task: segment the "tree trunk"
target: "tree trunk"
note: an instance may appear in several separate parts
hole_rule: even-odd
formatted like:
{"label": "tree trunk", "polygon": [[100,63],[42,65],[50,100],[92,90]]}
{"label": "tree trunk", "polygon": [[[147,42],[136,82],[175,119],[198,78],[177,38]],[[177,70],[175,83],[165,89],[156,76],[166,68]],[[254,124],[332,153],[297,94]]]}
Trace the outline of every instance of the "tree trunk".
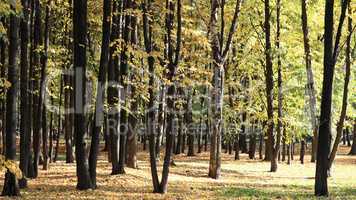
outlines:
{"label": "tree trunk", "polygon": [[351,147],[350,134],[349,135],[350,132],[348,128],[346,128],[346,132],[347,146],[350,147]]}
{"label": "tree trunk", "polygon": [[89,158],[89,171],[92,185],[93,189],[97,187],[96,182],[96,175],[97,159],[99,152],[100,133],[105,120],[104,119],[104,101],[106,82],[106,77],[109,61],[109,50],[111,26],[111,8],[112,10],[111,0],[104,0],[103,4],[102,33],[102,39],[100,61],[99,72],[97,88],[97,92],[95,110],[94,120],[92,123],[93,128],[92,133],[91,144]]}
{"label": "tree trunk", "polygon": [[[127,145],[127,157],[126,162],[128,167],[135,168],[137,168],[137,121],[136,116],[132,115],[134,114],[129,114],[128,119],[128,124]],[[132,26],[131,35],[131,45],[137,45],[137,36],[138,32],[137,17],[132,15],[131,20],[131,28]],[[132,99],[135,99],[133,103],[132,102],[131,112],[136,113],[138,109],[138,101],[136,98],[136,90],[135,86],[132,86],[131,95]],[[133,83],[134,82],[139,81],[134,78],[132,78],[136,75],[131,75],[131,79]],[[134,0],[133,2],[133,9],[137,9]],[[157,157],[157,153],[156,151],[156,155]]]}
{"label": "tree trunk", "polygon": [[[117,44],[110,46],[110,52],[108,68],[108,81],[113,83],[108,85],[107,97],[109,106],[108,111],[108,121],[107,126],[109,133],[110,149],[112,168],[112,175],[119,174],[119,129],[118,131],[119,125],[119,112],[118,108],[119,100],[118,102],[119,97],[119,93],[118,89],[115,84],[118,84],[119,79],[118,78],[119,74],[118,63],[118,56],[114,54],[116,47],[117,49]],[[113,42],[119,38],[120,25],[121,21],[121,16],[116,13],[121,11],[122,2],[120,1],[118,2],[113,2],[113,8],[112,12],[114,13],[112,21],[112,30],[110,38],[111,42]]]}
{"label": "tree trunk", "polygon": [[[19,180],[19,188],[27,188],[27,182],[26,177],[28,177],[28,168],[30,161],[30,156],[31,150],[30,152],[31,128],[31,124],[29,108],[30,106],[28,100],[29,96],[28,92],[29,88],[29,77],[28,73],[29,73],[28,69],[29,65],[28,49],[29,39],[29,22],[30,6],[28,0],[22,0],[23,13],[23,17],[20,24],[21,28],[20,33],[21,31],[21,58],[20,62],[21,66],[20,75],[21,76],[20,81],[20,96],[21,100],[20,107],[20,113],[21,117],[20,126],[20,162],[19,166],[24,176],[23,178]],[[1,122],[4,123],[4,121]]]}
{"label": "tree trunk", "polygon": [[305,146],[305,140],[303,139],[302,138],[301,143],[300,156],[300,160],[301,164],[304,164],[304,158],[305,152],[305,148],[306,144]]}
{"label": "tree trunk", "polygon": [[302,6],[302,27],[303,31],[304,49],[305,63],[307,74],[307,88],[309,99],[310,118],[311,120],[313,134],[312,147],[311,158],[311,162],[315,162],[316,156],[317,143],[318,133],[317,129],[316,106],[316,99],[314,81],[314,77],[312,67],[312,62],[310,46],[309,37],[308,17],[307,14],[307,4],[306,0],[301,0]]}
{"label": "tree trunk", "polygon": [[[50,117],[49,134],[49,147],[48,151],[49,163],[53,162],[52,161],[53,155],[53,143],[54,137],[53,120],[53,112],[50,113]],[[51,97],[51,100],[53,106],[53,97]]]}
{"label": "tree trunk", "polygon": [[[283,93],[282,80],[282,67],[281,58],[280,54],[277,55],[278,77],[277,83],[278,85],[278,114],[276,131],[277,133],[276,139],[275,140],[273,136],[272,147],[272,154],[273,152],[271,163],[271,172],[276,172],[277,170],[278,158],[280,151],[280,147],[281,137],[283,129],[282,123],[283,113],[283,96],[282,91]],[[276,44],[277,50],[280,50],[280,16],[281,4],[280,0],[277,0],[277,29]],[[271,94],[272,96],[272,101],[273,99],[273,94]],[[271,119],[273,120],[273,116]],[[272,106],[273,108],[273,103]]]}
{"label": "tree trunk", "polygon": [[286,153],[286,147],[287,149],[286,145],[287,147],[286,143],[287,135],[285,127],[283,128],[283,132],[282,147],[282,161],[285,161]]}
{"label": "tree trunk", "polygon": [[[33,32],[34,36],[33,48],[34,53],[32,75],[33,83],[32,87],[33,91],[42,90],[39,88],[38,77],[38,72],[40,68],[40,54],[37,50],[42,43],[41,38],[42,38],[41,21],[41,13],[40,2],[39,0],[35,0],[34,13],[35,17],[34,22],[34,28]],[[40,145],[42,126],[42,116],[40,100],[40,95],[35,93],[33,96],[33,128],[34,126],[33,133],[33,144],[34,158],[33,165],[34,171],[32,179],[38,177],[38,166],[40,154]]]}
{"label": "tree trunk", "polygon": [[274,160],[274,148],[275,144],[274,133],[274,124],[273,119],[274,121],[273,106],[273,89],[274,85],[273,78],[273,66],[271,54],[271,42],[270,37],[271,33],[270,26],[270,9],[269,0],[265,0],[265,20],[264,24],[265,32],[265,43],[266,71],[265,76],[266,86],[267,109],[267,115],[268,119],[267,124],[267,135],[268,139],[266,145],[268,142],[268,148],[266,148],[267,152],[266,151],[266,156],[268,155],[270,160],[271,160],[271,167],[270,171],[274,173],[277,169],[277,163],[275,158]]}
{"label": "tree trunk", "polygon": [[337,57],[343,22],[345,18],[346,9],[349,1],[348,0],[342,1],[342,9],[339,21],[338,29],[336,35],[335,44],[333,45],[334,5],[334,0],[329,0],[331,1],[326,1],[325,8],[325,23],[324,30],[325,28],[324,39],[324,70],[323,83],[322,94],[321,107],[319,133],[318,137],[317,160],[316,168],[315,185],[315,196],[328,196],[327,175],[329,163],[330,144],[331,128],[331,117],[332,95],[333,81],[335,64],[336,64]]}
{"label": "tree trunk", "polygon": [[193,120],[192,108],[193,100],[192,95],[192,90],[190,87],[187,92],[187,101],[185,117],[186,130],[188,147],[188,151],[187,156],[195,156],[194,147],[194,136],[195,138],[194,130],[192,126]]}
{"label": "tree trunk", "polygon": [[42,138],[43,145],[42,143],[43,153],[42,151],[44,163],[43,164],[43,169],[47,171],[48,165],[48,132],[47,119],[45,103],[46,101],[46,89],[45,87],[46,73],[48,62],[48,57],[49,35],[50,33],[49,26],[50,8],[51,0],[48,0],[46,4],[45,26],[44,35],[44,49],[43,54],[41,58],[42,69],[41,74],[41,82],[40,89],[41,87],[40,96],[40,101],[39,107],[43,107],[41,108],[42,116]]}
{"label": "tree trunk", "polygon": [[356,155],[356,119],[354,119],[353,126],[353,140],[351,149],[349,153],[349,155]]}
{"label": "tree trunk", "polygon": [[256,132],[255,134],[256,129],[254,128],[256,128],[256,124],[254,123],[252,124],[253,128],[252,126],[252,132],[250,136],[249,149],[249,158],[251,159],[255,159],[256,143]]}
{"label": "tree trunk", "polygon": [[[0,138],[1,152],[0,152],[1,154],[5,154],[6,139],[5,138],[5,131],[6,117],[6,113],[5,115],[1,115],[1,134]],[[6,46],[5,39],[6,38],[2,37],[0,39],[0,62],[1,66],[5,66],[6,54]],[[6,103],[5,99],[1,99],[0,104],[1,102],[1,111],[2,113],[6,112]],[[6,78],[6,72],[5,74],[6,69],[5,67],[1,67],[1,78]],[[2,17],[1,20],[2,23],[5,24],[5,17]]]}
{"label": "tree trunk", "polygon": [[74,90],[75,94],[75,102],[74,107],[75,113],[74,117],[75,121],[74,127],[75,139],[76,170],[77,178],[77,189],[84,190],[92,188],[92,185],[89,172],[88,160],[86,156],[86,144],[84,138],[86,131],[85,109],[85,105],[86,77],[86,57],[87,15],[87,0],[75,0],[73,8],[73,21],[74,55],[74,68],[75,70],[74,74],[75,78]]}
{"label": "tree trunk", "polygon": [[[14,13],[10,15],[9,39],[8,64],[8,76],[7,80],[11,83],[11,85],[6,94],[6,149],[5,158],[8,160],[16,160],[16,139],[17,117],[17,97],[18,77],[17,73],[18,67],[16,61],[17,57],[18,41],[19,21],[15,12],[15,5],[11,5],[11,9]],[[5,174],[5,178],[4,183],[3,190],[1,194],[3,196],[19,196],[20,194],[18,183],[16,177],[8,169]]]}
{"label": "tree trunk", "polygon": [[348,87],[350,82],[351,68],[351,42],[353,30],[352,27],[352,20],[351,16],[352,16],[350,4],[349,2],[348,15],[348,35],[346,45],[346,61],[345,65],[346,67],[345,72],[343,94],[342,107],[341,112],[338,123],[337,124],[336,133],[337,131],[336,136],[331,152],[329,156],[329,171],[335,158],[342,134],[342,133],[344,126],[344,122],[347,114],[348,96]]}

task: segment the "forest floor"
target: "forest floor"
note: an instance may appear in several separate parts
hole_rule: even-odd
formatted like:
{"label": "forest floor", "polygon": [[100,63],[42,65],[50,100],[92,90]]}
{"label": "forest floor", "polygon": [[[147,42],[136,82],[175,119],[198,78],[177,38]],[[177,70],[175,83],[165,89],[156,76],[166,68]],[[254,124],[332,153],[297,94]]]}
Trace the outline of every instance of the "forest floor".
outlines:
{"label": "forest floor", "polygon": [[[81,191],[76,191],[76,169],[75,164],[66,164],[64,160],[51,163],[48,171],[40,170],[39,177],[34,180],[29,180],[29,187],[21,192],[23,199],[39,199],[43,200],[52,199],[164,199],[313,199],[315,164],[309,162],[310,157],[306,156],[304,166],[299,161],[299,156],[295,156],[291,166],[284,163],[279,164],[278,172],[274,173],[267,172],[271,163],[258,160],[249,160],[245,154],[241,154],[241,160],[235,162],[233,156],[223,153],[222,164],[222,177],[218,180],[207,178],[209,154],[206,152],[193,157],[188,157],[184,154],[174,156],[175,166],[171,167],[169,179],[168,193],[164,195],[152,193],[152,185],[147,152],[140,152],[138,158],[139,169],[126,168],[126,175],[110,175],[111,165],[106,160],[105,154],[101,152],[101,158],[98,164],[98,186],[97,190]],[[332,171],[332,177],[328,179],[331,199],[356,199],[356,156],[346,156],[349,148],[341,147]],[[3,182],[3,174],[0,181],[1,189]]]}

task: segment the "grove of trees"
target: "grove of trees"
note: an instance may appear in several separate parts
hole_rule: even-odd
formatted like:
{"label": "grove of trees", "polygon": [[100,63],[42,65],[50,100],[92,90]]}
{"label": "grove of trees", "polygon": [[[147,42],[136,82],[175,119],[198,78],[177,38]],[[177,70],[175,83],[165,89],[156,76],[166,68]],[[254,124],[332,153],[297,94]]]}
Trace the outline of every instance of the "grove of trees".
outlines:
{"label": "grove of trees", "polygon": [[[168,193],[170,168],[175,165],[175,155],[185,153],[190,157],[197,156],[203,152],[210,152],[209,167],[205,170],[208,177],[218,180],[221,176],[223,150],[230,154],[235,153],[235,160],[240,160],[240,153],[246,153],[250,159],[259,159],[270,163],[270,173],[277,172],[279,163],[284,162],[290,163],[295,151],[295,144],[300,145],[300,162],[304,164],[304,156],[307,152],[307,144],[311,144],[311,162],[315,162],[315,196],[328,196],[328,177],[332,176],[332,168],[340,143],[348,141],[350,148],[350,156],[356,155],[356,94],[355,90],[356,26],[356,2],[352,0],[297,1],[275,0],[108,0],[0,0],[0,147],[1,151],[0,164],[5,173],[2,196],[20,196],[21,189],[29,187],[29,179],[37,179],[41,169],[46,170],[63,156],[66,163],[76,163],[77,190],[97,189],[97,165],[99,158],[111,163],[111,175],[126,174],[125,168],[138,169],[138,150],[147,151],[153,193]],[[102,158],[103,150],[108,157]]]}

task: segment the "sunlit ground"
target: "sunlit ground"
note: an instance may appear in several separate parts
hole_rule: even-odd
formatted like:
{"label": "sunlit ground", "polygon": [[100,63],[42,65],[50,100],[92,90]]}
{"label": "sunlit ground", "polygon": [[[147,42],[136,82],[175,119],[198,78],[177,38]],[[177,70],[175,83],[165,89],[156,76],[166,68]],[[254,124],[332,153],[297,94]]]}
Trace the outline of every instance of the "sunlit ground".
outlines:
{"label": "sunlit ground", "polygon": [[[106,155],[101,151],[101,159],[98,164],[98,190],[80,191],[75,190],[76,183],[75,164],[67,164],[63,161],[51,163],[48,171],[41,170],[38,178],[29,182],[29,188],[21,191],[22,197],[26,199],[309,199],[313,198],[315,164],[309,162],[310,156],[305,157],[306,164],[300,165],[299,156],[295,156],[291,166],[284,163],[279,164],[278,173],[269,173],[269,162],[263,162],[259,160],[250,160],[242,153],[240,161],[234,161],[233,156],[223,153],[222,176],[220,180],[214,180],[207,177],[209,153],[205,153],[189,158],[184,155],[173,157],[177,166],[172,166],[170,171],[168,193],[164,195],[153,194],[150,171],[148,160],[148,152],[139,152],[139,169],[132,169],[126,168],[126,175],[110,176],[111,166],[106,160]],[[348,148],[342,146],[332,172],[332,176],[329,180],[331,199],[356,199],[356,156],[347,156]],[[3,174],[0,185],[3,186]]]}

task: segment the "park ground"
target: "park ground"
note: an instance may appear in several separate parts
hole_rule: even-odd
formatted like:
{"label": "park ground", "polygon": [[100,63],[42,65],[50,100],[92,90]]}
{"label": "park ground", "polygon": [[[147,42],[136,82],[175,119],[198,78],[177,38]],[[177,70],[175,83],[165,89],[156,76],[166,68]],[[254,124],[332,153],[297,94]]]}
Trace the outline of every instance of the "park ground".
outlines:
{"label": "park ground", "polygon": [[[289,199],[314,199],[313,192],[314,184],[315,164],[309,162],[310,157],[306,156],[304,166],[299,161],[299,156],[295,156],[290,166],[284,162],[279,165],[278,172],[274,173],[268,172],[269,162],[248,159],[243,153],[240,161],[234,161],[233,155],[223,154],[222,161],[222,177],[218,180],[214,180],[207,177],[209,158],[208,151],[193,157],[188,157],[184,154],[174,156],[175,166],[171,167],[168,190],[168,194],[153,194],[148,157],[148,152],[140,151],[138,158],[139,169],[126,168],[126,175],[110,175],[111,165],[105,160],[106,156],[102,151],[98,167],[98,186],[97,190],[81,191],[76,191],[76,169],[75,164],[67,164],[61,160],[51,164],[48,171],[41,170],[38,178],[34,180],[29,180],[29,187],[21,191],[22,199],[38,199],[42,200],[53,199],[168,199]],[[347,156],[349,148],[342,146],[339,152],[329,180],[330,199],[356,199],[356,156]],[[4,175],[1,175],[0,186],[2,188]]]}

